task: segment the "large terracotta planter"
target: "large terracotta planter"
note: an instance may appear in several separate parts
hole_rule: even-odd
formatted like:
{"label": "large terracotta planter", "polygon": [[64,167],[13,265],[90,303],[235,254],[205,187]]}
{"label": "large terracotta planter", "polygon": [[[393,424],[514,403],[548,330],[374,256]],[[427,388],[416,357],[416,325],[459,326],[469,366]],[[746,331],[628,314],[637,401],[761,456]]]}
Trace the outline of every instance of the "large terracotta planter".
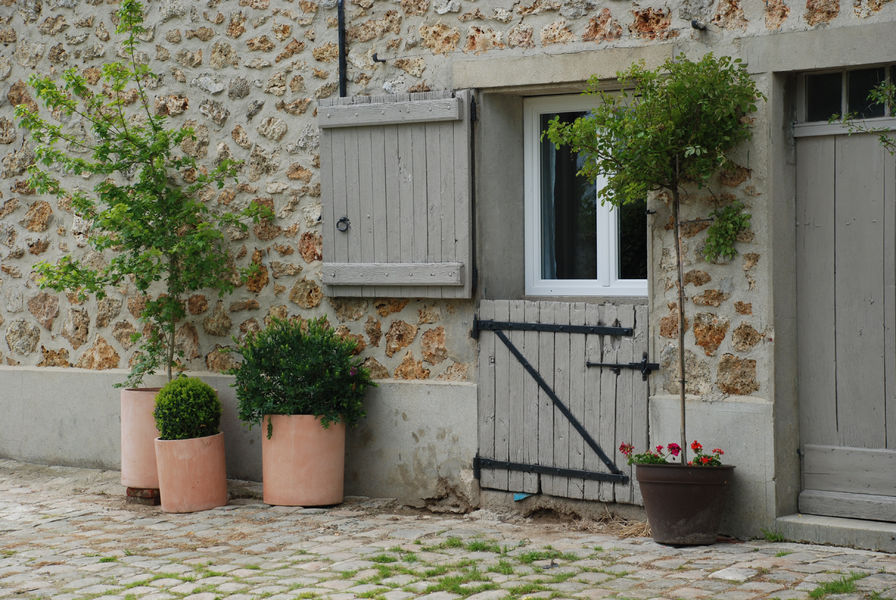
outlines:
{"label": "large terracotta planter", "polygon": [[637,464],[636,477],[639,483],[653,537],[657,543],[672,545],[708,545],[716,542],[727,495],[727,489],[733,473],[734,466],[727,465],[715,467],[697,467],[672,464]]}
{"label": "large terracotta planter", "polygon": [[155,424],[153,413],[156,395],[160,388],[142,388],[138,389],[122,389],[120,394],[121,408],[121,484],[130,488],[154,489],[159,487],[154,441],[160,434]]}
{"label": "large terracotta planter", "polygon": [[226,474],[225,451],[223,432],[210,436],[180,440],[164,440],[158,439],[154,440],[158,471],[162,511],[176,513],[194,512],[226,505],[228,500]]}
{"label": "large terracotta planter", "polygon": [[[316,417],[309,415],[265,415],[262,425],[263,499],[266,504],[293,506],[320,506],[340,504],[343,500],[345,442],[345,423],[332,423],[325,429]],[[272,425],[272,438],[267,437],[269,421]]]}

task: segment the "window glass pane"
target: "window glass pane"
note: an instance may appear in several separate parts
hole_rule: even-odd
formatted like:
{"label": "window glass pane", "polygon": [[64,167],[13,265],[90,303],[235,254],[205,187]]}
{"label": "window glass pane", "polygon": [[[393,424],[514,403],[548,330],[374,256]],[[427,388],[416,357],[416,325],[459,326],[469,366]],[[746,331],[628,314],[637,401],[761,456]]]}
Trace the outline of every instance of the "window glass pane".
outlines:
{"label": "window glass pane", "polygon": [[834,115],[842,114],[842,73],[828,73],[826,74],[808,75],[806,79],[807,121],[827,121]]}
{"label": "window glass pane", "polygon": [[646,200],[633,201],[613,210],[618,214],[619,224],[619,246],[618,250],[619,262],[619,279],[647,279],[647,213]]}
{"label": "window glass pane", "polygon": [[861,118],[871,118],[884,116],[884,106],[880,104],[872,104],[868,99],[868,93],[885,79],[885,68],[873,68],[847,72],[848,84],[848,111],[855,114]]}
{"label": "window glass pane", "polygon": [[[558,149],[547,139],[541,141],[541,237],[542,259],[541,271],[543,279],[595,279],[597,275],[596,250],[596,191],[595,186],[576,174],[582,165],[582,159],[565,147]],[[584,113],[580,112],[559,113],[561,122],[571,122]],[[541,130],[547,129],[547,124],[556,114],[541,114]]]}

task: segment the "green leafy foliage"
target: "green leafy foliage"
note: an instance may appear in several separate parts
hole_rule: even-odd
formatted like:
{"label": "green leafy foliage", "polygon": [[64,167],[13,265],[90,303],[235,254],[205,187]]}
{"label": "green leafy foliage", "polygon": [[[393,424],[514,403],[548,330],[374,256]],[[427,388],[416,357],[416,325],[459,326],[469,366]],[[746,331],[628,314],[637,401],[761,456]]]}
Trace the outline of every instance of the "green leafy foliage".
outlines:
{"label": "green leafy foliage", "polygon": [[[624,89],[614,96],[602,90],[600,79],[592,77],[585,92],[597,96],[602,100],[592,112],[568,124],[555,117],[543,134],[557,146],[566,145],[585,159],[578,174],[593,182],[601,177],[606,183],[598,193],[601,201],[617,206],[642,200],[651,192],[665,191],[670,194],[675,238],[674,244],[678,281],[678,323],[685,323],[683,268],[680,233],[681,196],[686,186],[706,187],[716,171],[732,164],[728,155],[736,146],[752,137],[750,116],[764,97],[740,60],[713,56],[710,52],[697,62],[682,55],[668,59],[657,69],[647,70],[642,62],[616,74]],[[724,236],[750,220],[748,214],[724,212],[728,220],[717,227],[713,242],[708,244],[711,252],[727,254],[734,251],[733,240]],[[679,328],[678,379],[681,410],[681,447],[686,445],[684,328]],[[686,454],[680,453],[683,464]]]}
{"label": "green leafy foliage", "polygon": [[749,229],[752,215],[744,212],[745,206],[743,202],[735,201],[728,205],[710,212],[713,222],[708,229],[706,243],[703,250],[704,257],[709,261],[730,260],[737,254],[734,244],[739,234]]}
{"label": "green leafy foliage", "polygon": [[197,378],[185,377],[178,377],[161,388],[156,397],[156,403],[154,411],[155,422],[163,440],[174,440],[202,437],[218,434],[221,411],[221,404],[213,388]]}
{"label": "green leafy foliage", "polygon": [[[95,92],[74,67],[64,72],[59,82],[36,74],[29,83],[51,114],[48,119],[20,104],[15,111],[34,142],[37,161],[29,170],[31,186],[38,192],[68,199],[75,214],[89,223],[88,241],[93,250],[112,256],[100,266],[68,255],[54,264],[44,262],[36,266],[40,286],[59,291],[75,291],[82,299],[90,294],[102,299],[110,288],[130,284],[148,299],[140,316],[147,332],[142,338],[140,351],[125,385],[138,386],[144,375],[165,367],[170,381],[178,356],[175,340],[176,326],[185,316],[184,298],[191,292],[204,288],[228,294],[240,280],[228,252],[225,232],[228,228],[247,229],[246,222],[270,215],[267,209],[253,205],[239,213],[213,213],[201,199],[201,193],[234,178],[237,164],[223,159],[210,170],[198,165],[195,158],[181,151],[181,144],[195,137],[191,127],[166,127],[166,116],[154,114],[145,88],[157,78],[137,57],[138,36],[143,32],[143,8],[138,1],[124,0],[119,8],[117,33],[123,35],[122,49],[129,63],[107,63],[102,70],[103,92]],[[66,189],[59,177],[78,175],[96,182],[91,193],[77,187]],[[162,293],[152,287],[161,281]]]}
{"label": "green leafy foliage", "polygon": [[597,77],[590,79],[586,93],[598,96],[601,102],[591,113],[570,123],[553,120],[544,134],[555,145],[568,145],[574,151],[588,157],[579,173],[592,181],[599,177],[606,177],[607,183],[598,194],[601,200],[617,206],[645,198],[649,191],[677,190],[687,181],[703,187],[717,170],[729,163],[727,155],[735,146],[752,137],[748,115],[756,110],[758,100],[764,98],[740,61],[725,57],[715,58],[711,53],[696,62],[681,56],[668,60],[656,70],[649,70],[639,63],[617,74],[621,84],[628,89],[614,96],[603,91]]}
{"label": "green leafy foliage", "polygon": [[[850,134],[857,133],[872,133],[877,134],[881,146],[891,154],[896,155],[896,140],[889,129],[874,127],[857,118],[855,114],[848,114],[843,116],[843,122]],[[867,98],[871,104],[881,104],[889,108],[889,114],[893,115],[896,110],[896,84],[892,81],[884,81],[870,91]],[[830,122],[835,122],[839,119],[839,115],[835,115]]]}
{"label": "green leafy foliage", "polygon": [[265,329],[248,334],[235,351],[242,355],[242,364],[231,372],[236,376],[234,384],[239,404],[239,418],[251,424],[260,423],[265,414],[306,414],[318,416],[325,427],[331,422],[344,422],[349,425],[355,424],[365,415],[363,397],[368,387],[374,385],[367,369],[361,366],[361,360],[355,356],[356,341],[342,338],[322,319],[307,321],[273,319]]}

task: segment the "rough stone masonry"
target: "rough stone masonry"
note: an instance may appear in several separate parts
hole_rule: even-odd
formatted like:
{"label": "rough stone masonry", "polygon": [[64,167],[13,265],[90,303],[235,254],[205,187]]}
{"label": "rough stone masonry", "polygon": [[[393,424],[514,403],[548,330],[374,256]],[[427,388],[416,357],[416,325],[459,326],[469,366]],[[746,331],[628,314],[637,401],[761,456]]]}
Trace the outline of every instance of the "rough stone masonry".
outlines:
{"label": "rough stone masonry", "polygon": [[[238,183],[206,192],[203,199],[214,206],[240,207],[254,200],[272,207],[277,217],[232,242],[237,263],[259,265],[258,273],[226,299],[199,294],[188,299],[189,319],[177,333],[187,369],[221,372],[232,366],[232,338],[260,328],[270,316],[326,316],[341,334],[355,338],[375,378],[474,381],[475,347],[467,334],[475,306],[470,301],[325,298],[320,281],[321,243],[317,102],[337,94],[336,1],[286,0],[158,0],[146,2],[147,32],[140,47],[141,56],[161,78],[150,92],[155,112],[196,128],[196,139],[183,142],[183,151],[209,164],[227,156],[243,161]],[[100,302],[44,292],[35,284],[33,265],[69,254],[99,265],[109,257],[93,254],[85,242],[91,225],[74,216],[68,201],[33,194],[26,182],[26,169],[34,160],[32,145],[12,115],[16,104],[37,105],[26,80],[34,73],[56,75],[74,67],[99,91],[102,64],[122,58],[115,32],[117,2],[97,0],[0,0],[0,332],[0,359],[9,365],[97,369],[126,368],[133,357],[131,334],[142,328],[136,317],[144,300],[126,285]],[[720,46],[740,37],[854,24],[892,13],[891,0],[856,0],[843,6],[838,0],[743,2],[739,0],[686,0],[635,2],[612,0],[350,0],[346,2],[349,94],[361,95],[450,89],[452,63],[482,56],[519,56],[690,41],[692,18],[710,25]],[[732,265],[709,265],[698,256],[704,233],[698,226],[686,231],[689,330],[689,391],[697,393],[751,395],[762,387],[758,372],[771,358],[763,346],[773,338],[767,306],[754,304],[769,224],[757,216]],[[657,226],[653,234],[661,254],[652,257],[656,292],[652,308],[660,339],[659,355],[665,368],[674,368],[673,342],[677,332],[668,228]],[[720,176],[719,189],[755,207],[766,201],[764,174],[754,172],[745,152],[741,166]],[[67,181],[87,189],[94,181]],[[66,127],[84,128],[75,118]],[[674,391],[675,381],[666,381],[666,391]]]}

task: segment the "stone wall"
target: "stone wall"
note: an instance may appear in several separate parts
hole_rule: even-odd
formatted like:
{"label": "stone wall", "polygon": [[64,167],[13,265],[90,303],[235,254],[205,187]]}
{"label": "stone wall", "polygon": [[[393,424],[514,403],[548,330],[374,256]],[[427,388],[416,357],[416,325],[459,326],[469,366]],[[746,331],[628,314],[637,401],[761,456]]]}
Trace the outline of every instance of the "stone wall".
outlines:
{"label": "stone wall", "polygon": [[[326,316],[340,331],[357,339],[376,378],[475,381],[475,348],[468,336],[475,304],[466,301],[344,300],[325,298],[320,282],[321,247],[317,101],[338,94],[336,0],[209,0],[202,2],[162,0],[146,2],[148,26],[141,50],[161,81],[151,93],[154,109],[177,123],[192,123],[198,135],[182,149],[209,164],[221,156],[243,160],[239,183],[205,194],[208,203],[239,208],[254,199],[271,205],[278,218],[233,241],[238,265],[259,264],[260,271],[228,298],[197,294],[188,300],[190,318],[178,332],[188,369],[220,372],[231,366],[233,358],[220,350],[232,344],[231,337],[259,328],[270,315]],[[451,66],[457,61],[674,43],[679,49],[730,51],[742,37],[894,19],[896,3],[885,0],[858,0],[842,6],[839,0],[743,2],[739,0],[680,0],[646,5],[612,0],[346,0],[349,94],[379,94],[451,88]],[[0,332],[0,359],[9,365],[94,368],[128,368],[141,300],[127,286],[99,302],[40,291],[31,272],[37,261],[54,261],[66,253],[96,261],[85,242],[87,224],[74,217],[67,202],[32,194],[24,179],[34,151],[14,121],[13,106],[35,101],[26,83],[32,72],[56,75],[73,66],[100,90],[100,66],[120,57],[115,31],[115,2],[94,0],[0,0]],[[763,256],[768,231],[766,184],[759,153],[745,148],[738,167],[720,177],[717,194],[741,197],[754,213],[752,230],[741,239],[741,254],[728,265],[708,264],[699,257],[704,225],[696,224],[686,229],[690,392],[713,396],[767,394],[773,333],[768,284],[770,268]],[[657,357],[667,370],[674,369],[677,324],[666,206],[658,200],[655,220],[653,322],[657,327]],[[686,217],[706,216],[704,209],[686,207]],[[709,32],[694,31],[691,19],[707,24]],[[668,377],[661,389],[673,394],[676,384]]]}

